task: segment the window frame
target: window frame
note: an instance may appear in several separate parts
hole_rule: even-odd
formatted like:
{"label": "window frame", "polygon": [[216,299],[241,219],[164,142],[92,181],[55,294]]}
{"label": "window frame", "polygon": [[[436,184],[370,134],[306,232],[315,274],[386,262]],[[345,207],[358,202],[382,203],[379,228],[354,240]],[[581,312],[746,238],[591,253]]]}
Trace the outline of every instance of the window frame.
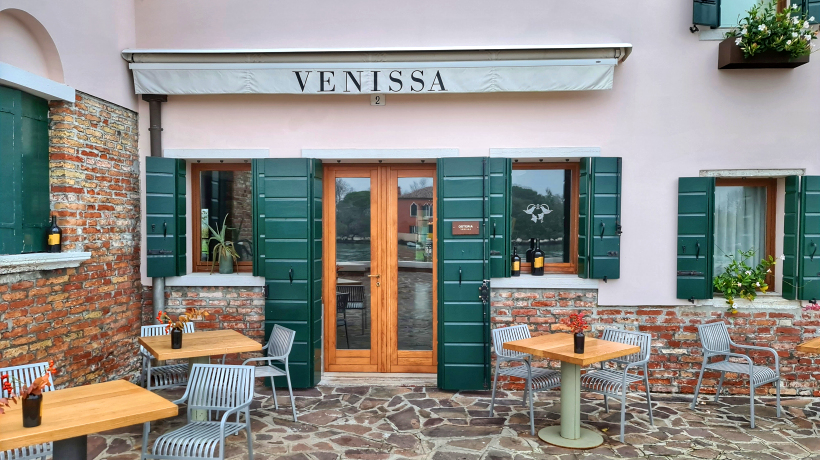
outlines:
{"label": "window frame", "polygon": [[[555,263],[544,263],[544,274],[577,274],[578,268],[578,240],[579,218],[579,195],[580,163],[576,162],[565,163],[551,162],[519,162],[515,159],[512,164],[510,179],[510,193],[512,193],[512,171],[519,170],[571,170],[571,176],[570,230],[569,262]],[[522,260],[520,268],[522,274],[529,274],[532,270],[531,263],[526,262],[526,254],[519,254]],[[512,230],[508,241],[512,244]]]}
{"label": "window frame", "polygon": [[[211,267],[213,262],[204,262],[199,260],[199,256],[201,247],[201,194],[200,173],[204,171],[246,171],[251,174],[251,163],[196,163],[191,165],[191,176],[192,236],[192,242],[189,248],[191,251],[192,269],[192,273],[198,273],[211,272]],[[238,261],[236,265],[238,268],[235,273],[252,273],[255,256],[258,249],[254,247],[254,257],[249,261]],[[256,242],[255,237],[252,241]]]}
{"label": "window frame", "polygon": [[[758,259],[770,255],[775,257],[777,235],[776,231],[777,201],[777,178],[715,178],[715,187],[739,186],[758,187],[766,187],[766,222],[765,229],[766,233],[765,240],[765,255],[755,255]],[[766,276],[766,283],[769,287],[768,292],[775,292],[775,273],[774,270]],[[714,255],[712,263],[714,269],[715,264]],[[717,233],[717,227],[713,232]],[[715,276],[719,275],[715,272]]]}

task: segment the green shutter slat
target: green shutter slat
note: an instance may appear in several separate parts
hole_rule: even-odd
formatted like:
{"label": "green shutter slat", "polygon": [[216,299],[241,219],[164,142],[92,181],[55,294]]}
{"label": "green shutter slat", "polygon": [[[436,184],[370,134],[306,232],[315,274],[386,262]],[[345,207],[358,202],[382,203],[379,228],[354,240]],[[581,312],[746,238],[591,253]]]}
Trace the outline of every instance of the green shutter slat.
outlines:
{"label": "green shutter slat", "polygon": [[579,275],[584,278],[609,280],[620,278],[621,175],[622,163],[621,158],[610,157],[606,158],[583,158],[580,171],[579,206]]}
{"label": "green shutter slat", "polygon": [[706,177],[697,177],[693,178],[680,178],[678,185],[677,264],[677,299],[711,299],[713,291],[713,273],[714,199],[715,179]]}
{"label": "green shutter slat", "polygon": [[[293,387],[310,388],[319,383],[321,370],[322,270],[322,167],[320,161],[309,159],[260,159],[253,162],[255,223],[258,252],[254,272],[264,277],[267,289],[265,308],[265,331],[267,337],[275,324],[295,330],[296,335],[289,362]],[[276,386],[287,386],[284,379],[278,378],[273,381]],[[293,282],[289,280],[293,269]]]}
{"label": "green shutter slat", "polygon": [[505,277],[510,277],[511,242],[510,237],[511,232],[510,205],[511,171],[511,159],[505,158],[490,158],[489,163],[490,176],[489,181],[490,186],[489,195],[490,261],[490,278]]}
{"label": "green shutter slat", "polygon": [[[487,158],[441,158],[437,166],[437,181],[438,285],[438,323],[439,331],[438,370],[438,386],[443,389],[454,390],[474,390],[486,388],[489,377],[489,327],[487,306],[479,299],[479,288],[489,274],[489,240],[486,226],[487,218],[493,211],[501,212],[499,208],[493,209],[490,203],[490,190],[499,187],[491,185],[491,172],[494,166],[498,172],[508,167],[497,162],[493,166]],[[452,235],[452,221],[475,221],[481,224],[480,235]],[[498,233],[500,222],[495,225]]]}
{"label": "green shutter slat", "polygon": [[5,211],[0,213],[0,254],[17,254],[23,252],[22,223],[22,205],[20,194],[22,148],[21,143],[16,141],[21,138],[21,92],[13,89],[0,86],[0,185],[0,203],[3,203]]}
{"label": "green shutter slat", "polygon": [[800,218],[800,202],[801,198],[800,187],[800,176],[790,176],[785,178],[784,223],[783,253],[785,257],[783,264],[783,273],[782,292],[783,298],[792,300],[797,299],[798,294],[797,289],[799,285],[798,265]]}
{"label": "green shutter slat", "polygon": [[147,276],[153,277],[183,276],[186,272],[186,198],[185,194],[186,166],[185,160],[159,157],[146,157],[146,246]]}
{"label": "green shutter slat", "polygon": [[704,25],[714,28],[720,27],[720,0],[693,0],[693,24]]}
{"label": "green shutter slat", "polygon": [[802,176],[801,187],[800,219],[798,299],[803,300],[820,299],[820,176]]}

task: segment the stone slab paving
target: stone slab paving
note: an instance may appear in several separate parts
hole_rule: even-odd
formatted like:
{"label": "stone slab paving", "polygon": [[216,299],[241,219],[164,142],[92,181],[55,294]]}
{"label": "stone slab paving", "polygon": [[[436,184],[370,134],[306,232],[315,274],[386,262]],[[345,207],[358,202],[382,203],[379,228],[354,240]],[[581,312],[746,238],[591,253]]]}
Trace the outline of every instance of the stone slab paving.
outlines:
{"label": "stone slab paving", "polygon": [[[645,400],[637,395],[628,400],[626,443],[619,443],[619,403],[610,399],[610,412],[606,414],[601,397],[587,395],[582,401],[582,420],[585,425],[604,432],[605,444],[589,451],[575,451],[550,446],[529,434],[528,416],[521,404],[521,392],[500,392],[495,417],[488,417],[490,392],[449,392],[423,387],[321,387],[296,391],[299,422],[292,422],[287,392],[279,392],[281,405],[278,411],[274,409],[269,389],[259,386],[252,408],[255,459],[310,460],[360,459],[365,460],[421,459],[442,460],[604,459],[637,458],[658,459],[681,458],[714,459],[820,459],[820,399],[783,399],[783,417],[775,418],[774,398],[758,397],[756,429],[748,427],[748,397],[724,397],[718,404],[704,398],[696,411],[689,410],[690,396],[653,395],[654,427],[649,424]],[[89,436],[89,460],[137,460],[141,447],[141,425]],[[558,423],[560,404],[558,392],[542,392],[535,403],[536,429]],[[247,459],[245,436],[241,434],[229,438],[226,457],[232,460]],[[156,435],[184,424],[184,410],[180,416],[152,424],[151,443]],[[163,392],[170,399],[179,398],[181,390]]]}

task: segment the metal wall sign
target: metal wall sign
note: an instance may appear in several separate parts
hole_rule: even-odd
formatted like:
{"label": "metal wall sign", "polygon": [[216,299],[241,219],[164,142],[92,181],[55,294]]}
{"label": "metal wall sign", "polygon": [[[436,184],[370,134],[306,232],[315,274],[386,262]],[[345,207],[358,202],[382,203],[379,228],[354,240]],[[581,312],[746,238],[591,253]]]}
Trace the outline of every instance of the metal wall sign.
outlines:
{"label": "metal wall sign", "polygon": [[480,221],[453,221],[452,224],[452,235],[480,235]]}

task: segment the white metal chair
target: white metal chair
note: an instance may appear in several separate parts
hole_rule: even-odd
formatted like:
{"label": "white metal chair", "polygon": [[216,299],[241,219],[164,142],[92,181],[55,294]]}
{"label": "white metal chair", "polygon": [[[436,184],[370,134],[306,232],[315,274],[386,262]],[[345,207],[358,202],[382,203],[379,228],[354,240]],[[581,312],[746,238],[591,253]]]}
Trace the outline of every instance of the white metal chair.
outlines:
{"label": "white metal chair", "polygon": [[[640,352],[600,363],[601,369],[588,372],[581,377],[581,386],[584,391],[599,393],[604,396],[605,411],[609,413],[608,402],[608,396],[618,397],[621,401],[620,442],[624,443],[624,436],[626,401],[626,395],[631,385],[643,381],[645,387],[650,423],[654,426],[650,394],[649,390],[647,365],[651,352],[651,334],[616,329],[607,329],[603,331],[602,340],[637,346],[641,348]],[[634,368],[638,370],[643,369],[643,376],[628,371]],[[607,366],[608,362],[615,366]]]}
{"label": "white metal chair", "polygon": [[[777,417],[781,416],[779,358],[777,352],[773,348],[737,344],[732,341],[726,324],[722,322],[698,325],[698,333],[703,349],[703,363],[692,402],[691,409],[695,408],[704,373],[706,369],[720,372],[720,378],[714,400],[718,402],[726,372],[749,375],[751,428],[755,427],[754,405],[755,389],[769,383],[775,383],[776,391],[776,409]],[[731,347],[742,349],[768,351],[774,356],[775,365],[774,369],[764,366],[757,366],[751,357],[745,354],[731,352]],[[715,356],[722,356],[726,359],[716,362],[710,363],[710,358]],[[730,357],[745,360],[745,363],[729,362]]]}
{"label": "white metal chair", "polygon": [[[225,438],[243,430],[247,431],[248,459],[253,460],[253,439],[249,409],[253,399],[254,381],[253,367],[244,366],[213,364],[194,364],[185,393],[175,404],[187,403],[187,424],[177,429],[161,435],[155,440],[151,453],[148,453],[148,439],[150,431],[150,422],[144,423],[143,433],[142,460],[151,459],[225,459]],[[209,419],[202,421],[192,420],[192,411],[206,411]],[[244,422],[240,422],[240,414],[244,414]],[[235,414],[235,422],[228,421]]]}
{"label": "white metal chair", "polygon": [[[149,391],[184,385],[188,382],[189,366],[187,362],[160,366],[152,366],[152,361],[154,358],[144,347],[140,346],[140,354],[142,358],[141,383]],[[165,324],[159,325],[153,325],[141,326],[141,337],[168,335]],[[193,333],[195,330],[193,322],[189,322],[184,325],[183,333]]]}
{"label": "white metal chair", "polygon": [[[273,382],[273,377],[285,376],[287,381],[292,406],[293,420],[297,421],[296,407],[291,384],[289,373],[288,357],[291,351],[295,337],[295,331],[281,326],[277,324],[273,328],[268,342],[265,347],[266,353],[266,357],[250,358],[244,361],[243,365],[256,362],[262,362],[268,364],[254,367],[256,378],[260,378],[271,377],[273,399],[276,411],[278,409],[278,404],[276,396],[276,388]],[[273,365],[274,362],[282,363],[283,368],[278,367]]]}
{"label": "white metal chair", "polygon": [[[4,368],[0,368],[0,374],[8,374],[11,384],[18,390],[16,381],[27,387],[37,378],[45,374],[48,368],[48,362],[37,363]],[[41,444],[5,451],[0,451],[0,460],[21,460],[36,459],[45,460],[47,456],[53,455],[53,443],[52,442]],[[8,392],[0,390],[0,396],[5,397],[9,397]],[[52,391],[52,386],[43,387],[43,392]]]}
{"label": "white metal chair", "polygon": [[[493,344],[496,360],[489,417],[493,416],[498,375],[503,375],[525,379],[525,388],[523,399],[525,406],[529,400],[529,405],[531,434],[535,435],[533,403],[533,392],[547,390],[560,386],[560,371],[541,368],[533,368],[531,364],[531,355],[504,349],[502,344],[512,341],[526,339],[531,337],[528,326],[523,325],[492,329]],[[516,366],[500,367],[501,362],[518,362],[523,364]]]}

